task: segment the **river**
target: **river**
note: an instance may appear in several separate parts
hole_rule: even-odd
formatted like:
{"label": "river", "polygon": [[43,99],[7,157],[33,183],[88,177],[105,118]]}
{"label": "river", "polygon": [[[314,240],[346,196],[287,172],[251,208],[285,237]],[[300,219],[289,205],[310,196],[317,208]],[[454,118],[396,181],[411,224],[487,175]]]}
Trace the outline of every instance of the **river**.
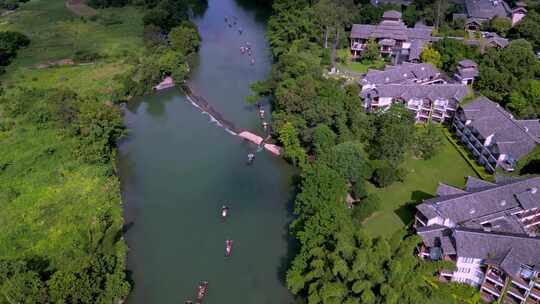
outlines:
{"label": "river", "polygon": [[[200,280],[209,281],[209,292],[204,303],[234,304],[286,304],[292,302],[292,297],[284,286],[283,277],[293,250],[287,229],[291,219],[290,207],[293,194],[292,169],[282,160],[264,151],[257,153],[254,166],[246,166],[246,157],[255,147],[228,133],[190,103],[188,99],[175,88],[131,102],[124,117],[131,133],[120,145],[119,166],[122,184],[126,226],[126,237],[130,250],[128,256],[128,270],[135,287],[127,300],[129,304],[168,303],[183,303],[186,298],[195,298],[197,285]],[[262,135],[263,131],[255,107],[246,105],[244,97],[249,94],[249,83],[266,78],[270,70],[271,61],[265,36],[265,31],[268,8],[240,6],[235,0],[209,0],[209,5],[204,15],[196,19],[202,39],[198,60],[193,69],[190,83],[194,91],[205,98],[220,113],[239,128],[248,129]],[[251,43],[256,61],[252,66],[247,55],[240,55],[239,47],[246,42]],[[233,257],[224,259],[224,241],[229,238],[234,240]],[[231,206],[229,218],[223,223],[219,217],[220,206],[225,202]],[[237,25],[229,28],[223,19],[236,15]],[[242,36],[238,32],[237,27],[243,27]]]}

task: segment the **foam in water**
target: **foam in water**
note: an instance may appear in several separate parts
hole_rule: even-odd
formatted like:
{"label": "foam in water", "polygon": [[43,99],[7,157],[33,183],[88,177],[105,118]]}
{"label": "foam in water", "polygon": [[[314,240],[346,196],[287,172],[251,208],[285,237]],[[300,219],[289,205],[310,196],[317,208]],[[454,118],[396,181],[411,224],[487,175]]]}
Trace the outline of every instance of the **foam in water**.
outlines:
{"label": "foam in water", "polygon": [[223,128],[226,132],[232,135],[236,136],[238,134],[226,127],[213,116],[209,113],[201,108],[188,94],[187,98],[193,106],[194,106],[200,110],[202,114],[205,114],[209,116],[210,117],[210,121],[219,127]]}

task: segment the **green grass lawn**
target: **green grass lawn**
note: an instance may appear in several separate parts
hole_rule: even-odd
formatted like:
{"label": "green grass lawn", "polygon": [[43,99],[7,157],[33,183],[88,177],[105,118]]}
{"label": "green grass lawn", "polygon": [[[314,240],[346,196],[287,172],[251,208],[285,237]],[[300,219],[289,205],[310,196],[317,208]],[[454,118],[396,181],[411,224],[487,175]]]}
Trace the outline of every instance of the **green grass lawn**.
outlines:
{"label": "green grass lawn", "polygon": [[342,63],[338,63],[337,66],[339,70],[351,71],[354,72],[362,74],[367,73],[368,69],[383,69],[386,64],[383,60],[379,60],[372,63],[366,63],[354,61],[346,64]]}
{"label": "green grass lawn", "polygon": [[414,210],[409,206],[405,206],[408,202],[417,201],[434,195],[439,182],[441,182],[460,187],[464,185],[466,176],[477,176],[469,165],[445,137],[441,146],[436,156],[428,160],[421,160],[408,156],[403,166],[407,171],[407,175],[404,182],[398,182],[388,187],[380,189],[370,185],[369,191],[376,194],[380,197],[382,206],[380,211],[376,213],[366,220],[363,226],[374,235],[379,236],[389,236],[394,232],[408,224],[414,214]]}

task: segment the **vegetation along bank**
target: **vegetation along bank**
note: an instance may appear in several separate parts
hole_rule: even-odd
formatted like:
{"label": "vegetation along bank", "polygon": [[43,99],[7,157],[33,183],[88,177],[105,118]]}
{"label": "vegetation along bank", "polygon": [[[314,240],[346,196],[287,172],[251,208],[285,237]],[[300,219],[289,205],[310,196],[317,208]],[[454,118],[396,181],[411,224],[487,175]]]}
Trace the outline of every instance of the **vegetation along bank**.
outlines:
{"label": "vegetation along bank", "polygon": [[89,1],[88,6],[82,1],[37,0],[28,2],[22,1],[2,2],[3,13],[0,19],[0,58],[2,91],[0,101],[0,248],[0,303],[116,303],[126,297],[131,288],[124,270],[127,248],[122,236],[123,221],[118,177],[115,166],[116,141],[127,134],[119,105],[135,96],[147,93],[166,76],[172,76],[177,83],[183,82],[190,70],[185,58],[198,50],[199,38],[196,26],[189,21],[189,16],[203,11],[206,6],[204,1],[193,0]]}

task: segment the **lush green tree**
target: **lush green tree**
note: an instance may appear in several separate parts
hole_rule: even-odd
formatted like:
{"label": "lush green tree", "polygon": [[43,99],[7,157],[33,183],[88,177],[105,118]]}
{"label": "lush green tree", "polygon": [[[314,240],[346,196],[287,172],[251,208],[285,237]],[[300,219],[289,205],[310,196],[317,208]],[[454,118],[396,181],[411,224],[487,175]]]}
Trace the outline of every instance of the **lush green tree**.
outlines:
{"label": "lush green tree", "polygon": [[316,24],[311,12],[307,6],[307,1],[303,0],[299,1],[294,1],[280,0],[274,2],[273,6],[275,13],[270,19],[268,23],[268,31],[267,35],[271,47],[272,53],[275,58],[287,52],[292,42],[298,40],[315,41],[318,37],[318,33]]}
{"label": "lush green tree", "polygon": [[534,10],[529,10],[527,15],[520,23],[516,25],[515,30],[511,32],[512,38],[521,38],[525,39],[531,43],[536,51],[540,51],[540,14]]}
{"label": "lush green tree", "polygon": [[385,161],[378,163],[373,173],[372,180],[374,184],[381,188],[387,187],[397,181],[403,181],[405,176],[405,172],[401,169],[390,163]]}
{"label": "lush green tree", "polygon": [[53,303],[112,303],[121,299],[126,296],[129,290],[129,285],[120,279],[123,275],[123,269],[124,264],[119,262],[114,256],[100,255],[97,258],[82,262],[83,264],[74,269],[64,270],[55,272],[47,283],[51,299]]}
{"label": "lush green tree", "polygon": [[18,50],[29,45],[30,41],[28,37],[18,32],[10,31],[2,31],[0,34],[0,66],[7,66],[16,55]]}
{"label": "lush green tree", "polygon": [[198,32],[196,26],[181,25],[172,29],[169,34],[169,38],[171,46],[174,50],[182,52],[185,55],[196,52],[198,50],[200,43],[200,37]]}
{"label": "lush green tree", "polygon": [[326,153],[335,146],[337,137],[335,133],[325,124],[319,124],[314,128],[313,135],[313,142],[316,154],[318,155],[322,155]]}
{"label": "lush green tree", "polygon": [[405,152],[409,149],[414,137],[414,120],[411,112],[402,105],[394,103],[388,111],[376,114],[374,122],[375,134],[372,139],[368,149],[372,159],[376,159],[387,160],[395,166],[402,162]]}
{"label": "lush green tree", "polygon": [[303,166],[306,162],[307,158],[305,150],[301,147],[300,142],[297,131],[292,123],[285,123],[278,131],[278,136],[279,140],[283,145],[283,156],[297,166]]}
{"label": "lush green tree", "polygon": [[322,161],[337,172],[343,177],[349,181],[354,183],[369,179],[372,173],[371,165],[361,143],[349,141],[337,145],[331,149],[323,156]]}
{"label": "lush green tree", "polygon": [[366,47],[362,53],[361,54],[361,59],[367,61],[374,61],[380,58],[380,52],[379,45],[372,39],[371,39],[367,42]]}
{"label": "lush green tree", "polygon": [[442,68],[442,62],[441,55],[438,51],[433,48],[429,46],[425,48],[424,49],[421,54],[421,60],[424,62],[429,63],[433,65],[438,68]]}
{"label": "lush green tree", "polygon": [[504,17],[496,17],[492,19],[485,25],[487,26],[487,30],[492,31],[497,33],[503,37],[507,37],[508,33],[512,27],[512,23],[511,19]]}
{"label": "lush green tree", "polygon": [[502,103],[503,105],[509,101],[512,92],[519,91],[523,84],[534,78],[538,74],[540,66],[536,58],[530,43],[522,39],[518,39],[511,42],[507,48],[501,50],[493,49],[489,49],[483,57],[480,66],[480,79],[475,85],[481,93],[495,101]]}
{"label": "lush green tree", "polygon": [[416,6],[413,4],[409,5],[408,5],[403,13],[402,18],[404,22],[405,22],[407,26],[412,27],[415,25],[418,19],[418,15],[416,10]]}
{"label": "lush green tree", "polygon": [[38,273],[28,267],[28,263],[18,260],[20,261],[2,259],[0,262],[0,303],[21,303],[30,304],[47,302],[47,291]]}
{"label": "lush green tree", "polygon": [[417,157],[425,159],[429,159],[436,155],[437,151],[440,147],[442,143],[443,138],[440,130],[435,125],[430,123],[425,126],[421,127],[416,130],[415,139],[413,146],[413,149]]}
{"label": "lush green tree", "polygon": [[80,137],[80,146],[77,152],[80,157],[86,161],[93,163],[104,163],[109,162],[114,155],[115,148],[117,140],[125,134],[125,128],[123,123],[121,110],[115,107],[103,104],[93,99],[81,101],[77,122],[78,128],[78,134]]}
{"label": "lush green tree", "polygon": [[441,54],[442,68],[444,71],[452,73],[456,71],[457,63],[462,60],[465,59],[477,60],[481,57],[478,46],[471,46],[465,45],[461,40],[446,38],[444,38],[438,41],[437,41],[432,44],[433,48]]}
{"label": "lush green tree", "polygon": [[359,202],[357,202],[353,208],[353,212],[352,216],[356,221],[361,222],[363,221],[376,212],[381,209],[381,204],[380,200],[378,196],[374,194],[371,194],[364,198]]}

